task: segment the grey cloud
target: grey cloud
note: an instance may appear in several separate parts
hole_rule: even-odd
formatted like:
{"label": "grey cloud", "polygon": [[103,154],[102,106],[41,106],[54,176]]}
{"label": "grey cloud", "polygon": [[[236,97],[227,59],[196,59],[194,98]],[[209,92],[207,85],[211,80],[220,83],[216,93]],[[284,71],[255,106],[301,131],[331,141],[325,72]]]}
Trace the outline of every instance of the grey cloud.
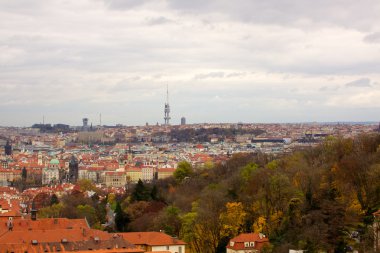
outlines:
{"label": "grey cloud", "polygon": [[376,33],[369,34],[366,36],[365,36],[363,40],[368,43],[380,43],[380,32],[376,32]]}
{"label": "grey cloud", "polygon": [[158,17],[152,18],[147,19],[147,24],[150,25],[160,25],[168,23],[172,23],[173,21],[163,16]]}
{"label": "grey cloud", "polygon": [[234,73],[230,73],[225,76],[228,78],[239,77],[246,76],[246,73],[244,72],[232,72]]}
{"label": "grey cloud", "polygon": [[337,86],[333,85],[334,86],[328,86],[326,85],[319,88],[320,93],[321,92],[334,91],[340,90],[338,89],[341,87]]}
{"label": "grey cloud", "polygon": [[358,1],[352,0],[344,1],[344,7],[342,1],[334,0],[304,1],[306,0],[268,0],[264,1],[260,0],[237,0],[233,1],[225,0],[211,0],[207,1],[199,0],[168,0],[171,7],[187,13],[223,13],[234,19],[246,22],[264,23],[284,25],[292,24],[298,26],[313,24],[333,24],[345,27],[353,27],[357,29],[367,30],[379,22],[380,3],[376,0],[368,0]]}
{"label": "grey cloud", "polygon": [[223,78],[225,76],[224,72],[209,72],[211,73],[202,74],[198,74],[194,76],[194,79],[200,79],[217,78]]}
{"label": "grey cloud", "polygon": [[[61,121],[68,121],[74,117],[66,111],[76,111],[75,116],[80,122],[81,114],[103,112],[105,122],[137,124],[162,121],[162,107],[165,100],[165,85],[169,83],[173,119],[180,114],[189,115],[193,122],[209,121],[290,121],[305,120],[305,115],[316,115],[316,120],[323,120],[331,112],[324,105],[324,100],[335,93],[334,87],[341,87],[338,93],[355,93],[359,88],[343,89],[347,76],[367,77],[371,82],[352,85],[370,87],[367,92],[380,88],[373,81],[379,79],[380,55],[377,46],[364,43],[362,35],[380,28],[366,29],[372,25],[380,25],[379,18],[372,13],[379,12],[377,1],[364,0],[358,3],[348,0],[344,9],[337,0],[308,1],[294,0],[245,0],[172,1],[140,0],[77,0],[73,1],[47,0],[32,1],[28,0],[12,1],[0,0],[0,15],[5,22],[0,22],[0,71],[1,103],[8,106],[0,108],[0,113],[5,124],[31,124],[52,105],[51,117],[55,116]],[[272,102],[280,98],[284,105],[292,105],[296,101],[315,101],[316,108],[305,107],[297,110],[305,110],[305,114],[283,110]],[[209,101],[216,93],[222,100],[228,100],[228,113],[220,112],[220,105],[212,100],[210,104],[198,102]],[[342,105],[331,118],[349,115],[353,118],[362,116],[362,112],[355,114]],[[253,106],[261,105],[259,111],[241,110],[236,107],[242,99]],[[297,29],[311,25],[326,25],[321,29]],[[24,119],[23,109],[25,102],[30,112]],[[325,90],[322,97],[317,89],[324,84]],[[264,103],[256,103],[255,98],[266,97]],[[202,110],[194,110],[194,104],[202,104]],[[358,28],[366,30],[362,33],[353,30]],[[369,39],[376,40],[375,32]],[[291,79],[281,78],[285,76],[296,77]]]}
{"label": "grey cloud", "polygon": [[149,1],[147,0],[103,0],[107,7],[111,8],[109,9],[120,10],[125,10],[137,7],[144,4]]}
{"label": "grey cloud", "polygon": [[159,89],[163,89],[164,85],[141,78],[143,77],[137,76],[131,76],[133,77],[126,78],[117,83],[111,87],[110,87],[109,91],[110,93],[117,92],[139,92],[141,95],[141,92],[150,92],[155,91]]}
{"label": "grey cloud", "polygon": [[371,87],[370,79],[368,78],[360,78],[362,79],[358,79],[354,81],[350,82],[344,85],[347,87]]}

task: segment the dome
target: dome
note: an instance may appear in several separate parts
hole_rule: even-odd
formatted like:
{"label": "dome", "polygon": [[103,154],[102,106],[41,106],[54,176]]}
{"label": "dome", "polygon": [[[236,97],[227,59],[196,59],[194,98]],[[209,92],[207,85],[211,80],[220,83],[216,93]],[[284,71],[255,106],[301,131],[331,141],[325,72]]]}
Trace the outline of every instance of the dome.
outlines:
{"label": "dome", "polygon": [[60,163],[58,159],[53,159],[50,161],[50,165],[59,165]]}

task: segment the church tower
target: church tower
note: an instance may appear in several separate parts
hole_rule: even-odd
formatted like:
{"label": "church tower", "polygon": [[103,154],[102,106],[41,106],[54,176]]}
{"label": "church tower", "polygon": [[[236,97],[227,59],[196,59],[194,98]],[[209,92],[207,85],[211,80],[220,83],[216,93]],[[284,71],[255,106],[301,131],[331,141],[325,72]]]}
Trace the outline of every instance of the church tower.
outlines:
{"label": "church tower", "polygon": [[41,151],[39,151],[38,154],[37,159],[38,159],[37,163],[39,164],[37,165],[43,165],[43,159]]}
{"label": "church tower", "polygon": [[12,154],[12,146],[9,141],[7,141],[5,146],[4,147],[5,155],[7,156],[11,156]]}
{"label": "church tower", "polygon": [[69,163],[69,182],[74,183],[76,183],[78,179],[79,171],[79,163],[77,159],[76,159],[74,155],[73,155]]}

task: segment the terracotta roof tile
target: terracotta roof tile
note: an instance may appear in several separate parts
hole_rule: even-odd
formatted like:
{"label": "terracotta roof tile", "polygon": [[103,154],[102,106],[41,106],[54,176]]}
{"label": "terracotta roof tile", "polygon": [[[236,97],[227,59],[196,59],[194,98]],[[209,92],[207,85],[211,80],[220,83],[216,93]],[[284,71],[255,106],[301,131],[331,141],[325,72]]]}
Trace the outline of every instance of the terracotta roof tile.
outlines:
{"label": "terracotta roof tile", "polygon": [[152,246],[167,245],[185,245],[186,243],[182,241],[172,237],[164,233],[160,232],[130,232],[128,233],[123,233],[119,234],[122,235],[124,239],[136,245],[148,245]]}

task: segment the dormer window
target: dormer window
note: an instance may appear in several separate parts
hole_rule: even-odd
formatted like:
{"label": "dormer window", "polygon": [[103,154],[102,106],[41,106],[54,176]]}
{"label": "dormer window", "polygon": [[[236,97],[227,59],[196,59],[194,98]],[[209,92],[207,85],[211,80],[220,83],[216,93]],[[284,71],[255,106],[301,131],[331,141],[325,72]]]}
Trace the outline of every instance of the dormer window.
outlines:
{"label": "dormer window", "polygon": [[232,241],[230,241],[230,246],[233,247],[234,246],[234,242]]}
{"label": "dormer window", "polygon": [[244,245],[246,248],[249,247],[249,242],[244,242]]}
{"label": "dormer window", "polygon": [[255,245],[255,243],[254,242],[250,242],[250,247],[254,247]]}

